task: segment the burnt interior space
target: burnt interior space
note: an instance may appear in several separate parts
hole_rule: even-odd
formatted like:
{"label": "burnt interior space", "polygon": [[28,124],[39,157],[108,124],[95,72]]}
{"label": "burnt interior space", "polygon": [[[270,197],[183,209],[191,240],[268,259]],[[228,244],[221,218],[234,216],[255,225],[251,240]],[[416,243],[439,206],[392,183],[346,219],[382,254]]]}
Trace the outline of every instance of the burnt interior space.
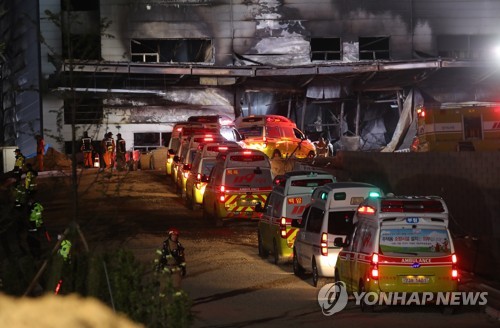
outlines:
{"label": "burnt interior space", "polygon": [[381,37],[359,37],[359,60],[386,60],[390,59],[390,36],[383,36]]}
{"label": "burnt interior space", "polygon": [[340,38],[311,38],[310,44],[311,48],[311,61],[318,61],[341,60],[342,58],[342,46]]}
{"label": "burnt interior space", "polygon": [[172,40],[144,39],[132,39],[130,45],[132,62],[156,62],[197,63],[212,62],[212,41],[209,39],[176,39]]}

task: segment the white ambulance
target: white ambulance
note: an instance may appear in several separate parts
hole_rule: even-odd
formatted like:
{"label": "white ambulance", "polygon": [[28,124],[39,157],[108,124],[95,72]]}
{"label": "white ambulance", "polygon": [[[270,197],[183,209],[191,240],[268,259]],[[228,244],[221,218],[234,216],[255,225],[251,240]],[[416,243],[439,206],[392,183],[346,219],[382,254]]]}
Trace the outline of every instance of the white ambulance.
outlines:
{"label": "white ambulance", "polygon": [[217,226],[222,226],[224,221],[230,219],[258,219],[261,213],[254,211],[257,204],[263,205],[272,189],[273,183],[270,160],[262,151],[244,149],[237,151],[229,152],[218,156],[217,162],[210,175],[208,183],[205,189],[203,200],[203,212],[205,218],[213,218]]}
{"label": "white ambulance", "polygon": [[313,284],[316,287],[324,285],[329,280],[333,281],[337,259],[342,247],[334,245],[334,240],[338,238],[342,239],[352,232],[353,224],[353,217],[358,206],[368,197],[379,197],[383,192],[375,185],[357,182],[338,182],[324,185],[315,189],[310,206],[305,209],[301,222],[297,225],[297,221],[292,221],[292,225],[300,228],[294,244],[293,257],[293,270],[296,275],[302,277],[305,271],[312,272]]}

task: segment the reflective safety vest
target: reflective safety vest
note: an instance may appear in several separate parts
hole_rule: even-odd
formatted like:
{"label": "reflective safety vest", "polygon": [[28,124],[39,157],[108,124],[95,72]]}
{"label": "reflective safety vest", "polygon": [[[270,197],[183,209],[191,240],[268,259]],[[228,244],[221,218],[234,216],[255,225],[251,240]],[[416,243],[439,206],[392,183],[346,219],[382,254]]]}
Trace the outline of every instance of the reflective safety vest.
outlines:
{"label": "reflective safety vest", "polygon": [[40,228],[43,224],[42,214],[43,210],[43,206],[39,203],[35,203],[33,206],[33,208],[30,215],[30,221],[34,223],[36,228]]}
{"label": "reflective safety vest", "polygon": [[106,148],[107,152],[113,152],[114,150],[113,143],[113,139],[111,138],[107,138],[105,141]]}
{"label": "reflective safety vest", "polygon": [[71,243],[69,240],[66,239],[61,242],[60,250],[59,248],[58,252],[63,258],[66,261],[70,259],[70,253],[72,244]]}
{"label": "reflective safety vest", "polygon": [[26,190],[33,191],[36,187],[36,176],[37,176],[36,172],[32,171],[28,171],[26,174],[25,181],[25,186]]}
{"label": "reflective safety vest", "polygon": [[15,205],[16,207],[20,207],[25,202],[26,198],[26,191],[24,187],[20,182],[19,184],[17,184],[14,191],[15,193]]}
{"label": "reflective safety vest", "polygon": [[16,156],[15,167],[19,169],[20,171],[23,168],[25,160],[25,157],[21,154],[17,155]]}
{"label": "reflective safety vest", "polygon": [[84,137],[83,139],[82,137],[82,143],[81,150],[84,152],[88,152],[92,151],[92,140],[93,139]]}
{"label": "reflective safety vest", "polygon": [[119,140],[117,140],[118,145],[117,150],[118,153],[125,153],[126,151],[126,145],[125,140],[121,139]]}

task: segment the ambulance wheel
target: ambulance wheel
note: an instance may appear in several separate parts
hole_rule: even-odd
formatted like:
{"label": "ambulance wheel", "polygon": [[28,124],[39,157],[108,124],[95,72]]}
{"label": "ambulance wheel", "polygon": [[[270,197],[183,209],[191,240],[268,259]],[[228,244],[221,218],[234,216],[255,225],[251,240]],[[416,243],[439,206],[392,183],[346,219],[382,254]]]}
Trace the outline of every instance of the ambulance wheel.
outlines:
{"label": "ambulance wheel", "polygon": [[203,219],[208,221],[209,219],[210,221],[210,216],[206,209],[206,205],[204,202],[202,206],[203,207],[202,211],[202,215]]}
{"label": "ambulance wheel", "polygon": [[215,226],[218,227],[223,227],[224,225],[224,223],[222,219],[218,217],[215,217]]}
{"label": "ambulance wheel", "polygon": [[293,255],[293,271],[295,275],[303,279],[305,271],[298,261],[297,255],[295,250],[294,248]]}
{"label": "ambulance wheel", "polygon": [[274,263],[275,265],[279,265],[282,261],[282,259],[280,255],[279,254],[277,243],[275,239],[273,239],[273,251],[274,259],[273,257]]}
{"label": "ambulance wheel", "polygon": [[365,296],[360,301],[360,307],[362,312],[374,312],[375,308],[375,306],[373,305],[369,305],[365,303],[366,291],[366,289],[363,283],[361,281],[360,283],[359,291],[362,295],[364,292]]}
{"label": "ambulance wheel", "polygon": [[189,197],[187,191],[186,192],[186,202],[188,209],[193,210],[195,209],[194,200],[193,201],[192,197]]}
{"label": "ambulance wheel", "polygon": [[216,228],[217,227],[223,227],[224,223],[222,219],[223,218],[218,217],[217,212],[217,208],[214,206],[213,216]]}
{"label": "ambulance wheel", "polygon": [[272,159],[277,158],[281,158],[281,154],[279,150],[275,149],[277,150],[274,150],[272,155]]}
{"label": "ambulance wheel", "polygon": [[258,233],[258,252],[259,256],[263,258],[267,258],[269,254],[269,253],[264,247],[262,242],[262,238],[260,233]]}
{"label": "ambulance wheel", "polygon": [[312,273],[313,283],[314,287],[317,287],[320,288],[327,284],[327,279],[319,276],[319,272],[317,267],[315,259],[313,259],[312,266]]}

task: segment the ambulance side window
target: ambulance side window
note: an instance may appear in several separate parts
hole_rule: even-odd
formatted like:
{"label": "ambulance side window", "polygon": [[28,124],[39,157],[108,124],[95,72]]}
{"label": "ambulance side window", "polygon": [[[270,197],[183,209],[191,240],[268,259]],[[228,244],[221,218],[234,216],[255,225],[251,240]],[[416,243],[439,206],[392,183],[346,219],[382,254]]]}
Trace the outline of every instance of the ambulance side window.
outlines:
{"label": "ambulance side window", "polygon": [[275,194],[271,193],[267,199],[265,205],[266,215],[272,216],[274,199],[276,198]]}
{"label": "ambulance side window", "polygon": [[354,238],[356,238],[358,228],[358,224],[357,223],[353,226],[352,231],[352,232],[346,236],[345,243],[346,246],[343,248],[348,251],[352,251],[353,242]]}
{"label": "ambulance side window", "polygon": [[[281,217],[282,208],[283,204],[283,198],[282,198],[277,195],[275,197],[276,202],[275,200],[273,211],[273,217]],[[282,199],[281,200],[281,201],[278,200]]]}
{"label": "ambulance side window", "polygon": [[275,126],[268,126],[267,129],[267,137],[272,138],[278,138],[282,137],[280,135],[279,127]]}
{"label": "ambulance side window", "polygon": [[318,208],[314,207],[312,207],[309,214],[307,223],[306,224],[306,231],[308,232],[319,233],[321,230],[322,224],[324,217],[324,211]]}
{"label": "ambulance side window", "polygon": [[211,174],[210,175],[210,182],[213,184],[217,183],[219,179],[220,174],[220,170],[216,165],[212,170]]}

